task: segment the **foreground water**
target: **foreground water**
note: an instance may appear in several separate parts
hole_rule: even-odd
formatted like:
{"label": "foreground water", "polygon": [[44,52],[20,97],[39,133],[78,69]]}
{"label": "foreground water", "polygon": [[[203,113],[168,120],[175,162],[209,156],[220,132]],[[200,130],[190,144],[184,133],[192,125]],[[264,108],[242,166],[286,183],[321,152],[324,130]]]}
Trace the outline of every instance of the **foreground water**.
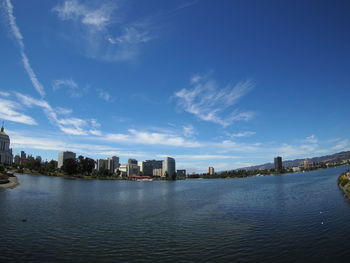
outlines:
{"label": "foreground water", "polygon": [[[350,255],[349,243],[350,239],[350,204],[343,196],[336,183],[338,175],[350,167],[345,166],[306,173],[276,176],[235,179],[190,180],[171,182],[133,182],[123,181],[69,180],[60,178],[28,175],[18,175],[21,185],[14,189],[0,190],[0,262],[186,262],[347,262]],[[27,221],[21,222],[24,217]]]}

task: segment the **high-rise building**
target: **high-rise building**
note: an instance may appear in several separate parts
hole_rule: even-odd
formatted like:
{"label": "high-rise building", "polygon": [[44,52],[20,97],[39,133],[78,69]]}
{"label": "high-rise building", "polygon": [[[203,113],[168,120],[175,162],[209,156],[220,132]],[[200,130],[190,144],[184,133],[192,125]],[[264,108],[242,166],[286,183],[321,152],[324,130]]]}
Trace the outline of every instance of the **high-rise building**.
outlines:
{"label": "high-rise building", "polygon": [[214,167],[209,167],[208,170],[208,174],[210,175],[214,175],[215,173]]}
{"label": "high-rise building", "polygon": [[115,173],[119,167],[120,165],[119,161],[119,157],[115,156],[113,156],[108,158],[107,159],[107,169],[109,170],[113,173]]}
{"label": "high-rise building", "polygon": [[13,157],[12,150],[10,147],[10,140],[9,136],[5,133],[4,128],[2,125],[0,132],[0,163],[11,164],[12,164],[13,160]]}
{"label": "high-rise building", "polygon": [[274,158],[274,166],[276,171],[278,172],[282,172],[283,167],[282,164],[282,157],[278,156]]}
{"label": "high-rise building", "polygon": [[128,164],[132,164],[137,165],[138,163],[136,159],[128,159]]}
{"label": "high-rise building", "polygon": [[161,160],[145,160],[147,161],[139,162],[140,170],[144,176],[154,176],[153,170],[156,169],[162,169],[163,161]]}
{"label": "high-rise building", "polygon": [[164,161],[163,162],[163,176],[166,176],[171,177],[175,174],[176,170],[176,164],[175,159],[170,157],[166,157]]}
{"label": "high-rise building", "polygon": [[64,152],[60,152],[58,155],[58,168],[61,168],[63,166],[64,160],[69,159],[74,159],[76,158],[76,154],[74,152],[66,151]]}
{"label": "high-rise building", "polygon": [[108,168],[108,160],[104,159],[97,159],[96,162],[96,170],[98,171],[103,170],[107,170]]}

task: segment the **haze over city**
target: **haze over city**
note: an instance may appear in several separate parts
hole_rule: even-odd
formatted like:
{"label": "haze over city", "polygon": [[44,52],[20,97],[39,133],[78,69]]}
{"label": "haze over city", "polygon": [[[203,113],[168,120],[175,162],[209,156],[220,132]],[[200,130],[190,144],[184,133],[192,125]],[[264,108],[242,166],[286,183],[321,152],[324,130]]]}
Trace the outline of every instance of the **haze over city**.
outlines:
{"label": "haze over city", "polygon": [[7,0],[1,2],[0,61],[0,119],[5,121],[6,132],[10,135],[14,155],[23,150],[46,159],[57,159],[58,152],[68,150],[94,158],[103,158],[116,155],[124,162],[128,159],[164,159],[167,155],[176,158],[177,168],[197,172],[207,171],[209,165],[218,170],[226,170],[269,162],[276,156],[283,156],[284,160],[325,155],[350,149],[348,111],[350,68],[349,3],[345,1],[198,1],[25,1]]}

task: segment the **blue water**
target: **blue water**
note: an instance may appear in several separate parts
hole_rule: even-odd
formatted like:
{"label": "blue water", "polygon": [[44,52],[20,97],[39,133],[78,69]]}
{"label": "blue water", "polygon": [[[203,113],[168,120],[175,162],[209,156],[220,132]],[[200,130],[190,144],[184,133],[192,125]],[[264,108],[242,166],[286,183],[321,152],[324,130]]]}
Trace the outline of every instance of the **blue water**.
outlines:
{"label": "blue water", "polygon": [[[142,182],[85,180],[70,180],[54,177],[27,175],[18,175],[20,185],[13,189],[0,190],[0,262],[347,262],[350,255],[350,229],[348,225],[350,217],[350,202],[346,200],[337,185],[337,179],[340,173],[350,167],[341,167],[304,173],[278,176],[254,177],[239,179],[225,179]],[[24,217],[28,222],[21,222]]]}

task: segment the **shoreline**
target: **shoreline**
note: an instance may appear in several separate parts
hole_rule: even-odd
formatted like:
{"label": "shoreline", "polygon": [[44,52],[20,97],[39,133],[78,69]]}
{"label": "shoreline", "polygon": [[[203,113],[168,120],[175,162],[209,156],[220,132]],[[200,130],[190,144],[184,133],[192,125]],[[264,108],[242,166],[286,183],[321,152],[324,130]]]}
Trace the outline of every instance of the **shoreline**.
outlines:
{"label": "shoreline", "polygon": [[345,197],[349,200],[350,200],[350,180],[349,175],[350,177],[350,172],[349,170],[341,174],[338,178],[338,185],[339,187],[342,191]]}
{"label": "shoreline", "polygon": [[9,182],[4,184],[0,184],[0,188],[5,188],[3,189],[10,188],[14,188],[19,185],[18,179],[15,175],[14,177],[10,177],[8,178]]}

